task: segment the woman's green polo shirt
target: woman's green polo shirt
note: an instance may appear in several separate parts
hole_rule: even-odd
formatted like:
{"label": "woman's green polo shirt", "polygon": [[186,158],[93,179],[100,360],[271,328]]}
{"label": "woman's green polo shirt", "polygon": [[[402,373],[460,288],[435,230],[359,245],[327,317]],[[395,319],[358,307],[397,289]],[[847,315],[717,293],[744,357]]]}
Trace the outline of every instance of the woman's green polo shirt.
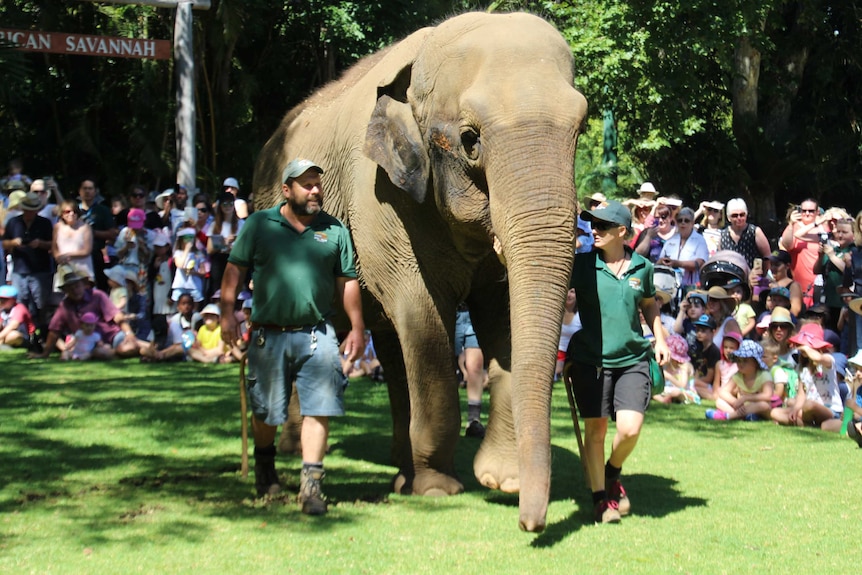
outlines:
{"label": "woman's green polo shirt", "polygon": [[570,286],[576,290],[578,309],[583,328],[573,335],[568,350],[569,356],[580,363],[611,368],[628,367],[646,358],[652,351],[651,344],[643,335],[639,313],[641,301],[645,298],[655,297],[652,262],[636,253],[631,253],[630,266],[620,279],[615,276],[599,256],[597,250],[589,253],[576,255]]}

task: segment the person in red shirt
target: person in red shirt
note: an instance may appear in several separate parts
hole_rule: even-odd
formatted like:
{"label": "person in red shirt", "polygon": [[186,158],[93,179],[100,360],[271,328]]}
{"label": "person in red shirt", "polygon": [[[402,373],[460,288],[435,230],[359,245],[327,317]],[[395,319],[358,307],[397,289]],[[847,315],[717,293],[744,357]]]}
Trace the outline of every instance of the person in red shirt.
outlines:
{"label": "person in red shirt", "polygon": [[13,285],[1,285],[0,290],[0,345],[18,347],[26,344],[30,339],[31,335],[37,330],[27,306],[17,301],[18,291]]}

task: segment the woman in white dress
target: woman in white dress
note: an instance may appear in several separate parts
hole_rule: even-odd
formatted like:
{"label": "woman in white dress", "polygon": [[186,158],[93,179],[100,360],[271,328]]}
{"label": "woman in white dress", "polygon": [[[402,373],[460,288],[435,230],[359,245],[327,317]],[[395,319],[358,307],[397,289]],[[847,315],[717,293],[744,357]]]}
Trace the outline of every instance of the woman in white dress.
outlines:
{"label": "woman in white dress", "polygon": [[[94,276],[92,256],[93,246],[93,238],[91,226],[79,218],[78,206],[70,200],[64,200],[59,207],[59,221],[54,225],[52,245],[52,254],[58,266],[68,266],[74,268],[79,274],[84,275],[92,281]],[[60,291],[57,284],[57,279],[62,275],[58,272],[55,279],[54,290]]]}

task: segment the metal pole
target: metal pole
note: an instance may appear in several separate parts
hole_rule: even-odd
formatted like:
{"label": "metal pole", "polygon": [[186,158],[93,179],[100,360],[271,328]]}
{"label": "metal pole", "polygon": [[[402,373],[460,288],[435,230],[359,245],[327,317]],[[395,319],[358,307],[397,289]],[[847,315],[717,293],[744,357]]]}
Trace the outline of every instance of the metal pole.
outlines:
{"label": "metal pole", "polygon": [[192,194],[196,186],[195,135],[194,67],[193,56],[193,29],[192,2],[179,2],[177,8],[174,35],[174,51],[177,82],[176,148],[178,156],[177,175],[177,183],[187,186]]}

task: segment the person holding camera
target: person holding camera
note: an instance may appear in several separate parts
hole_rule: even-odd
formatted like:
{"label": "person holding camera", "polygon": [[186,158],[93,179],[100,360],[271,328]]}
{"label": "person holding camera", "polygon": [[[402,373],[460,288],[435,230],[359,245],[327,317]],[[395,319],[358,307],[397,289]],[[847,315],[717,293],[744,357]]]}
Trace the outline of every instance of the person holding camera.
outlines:
{"label": "person holding camera", "polygon": [[837,321],[843,305],[842,297],[836,290],[844,284],[844,273],[849,264],[854,245],[856,222],[851,218],[834,220],[833,227],[833,240],[830,241],[826,233],[821,234],[819,249],[820,257],[813,267],[813,273],[823,275],[824,283],[823,288],[824,292],[825,304],[828,310],[826,327],[837,331]]}
{"label": "person holding camera", "polygon": [[[790,215],[788,224],[782,233],[779,243],[780,248],[787,251],[791,257],[790,269],[793,277],[801,286],[803,290],[803,303],[807,308],[814,304],[814,288],[816,273],[814,269],[821,256],[821,240],[828,240],[828,234],[830,230],[823,227],[818,202],[811,197],[802,202]],[[825,237],[820,236],[827,233]]]}

